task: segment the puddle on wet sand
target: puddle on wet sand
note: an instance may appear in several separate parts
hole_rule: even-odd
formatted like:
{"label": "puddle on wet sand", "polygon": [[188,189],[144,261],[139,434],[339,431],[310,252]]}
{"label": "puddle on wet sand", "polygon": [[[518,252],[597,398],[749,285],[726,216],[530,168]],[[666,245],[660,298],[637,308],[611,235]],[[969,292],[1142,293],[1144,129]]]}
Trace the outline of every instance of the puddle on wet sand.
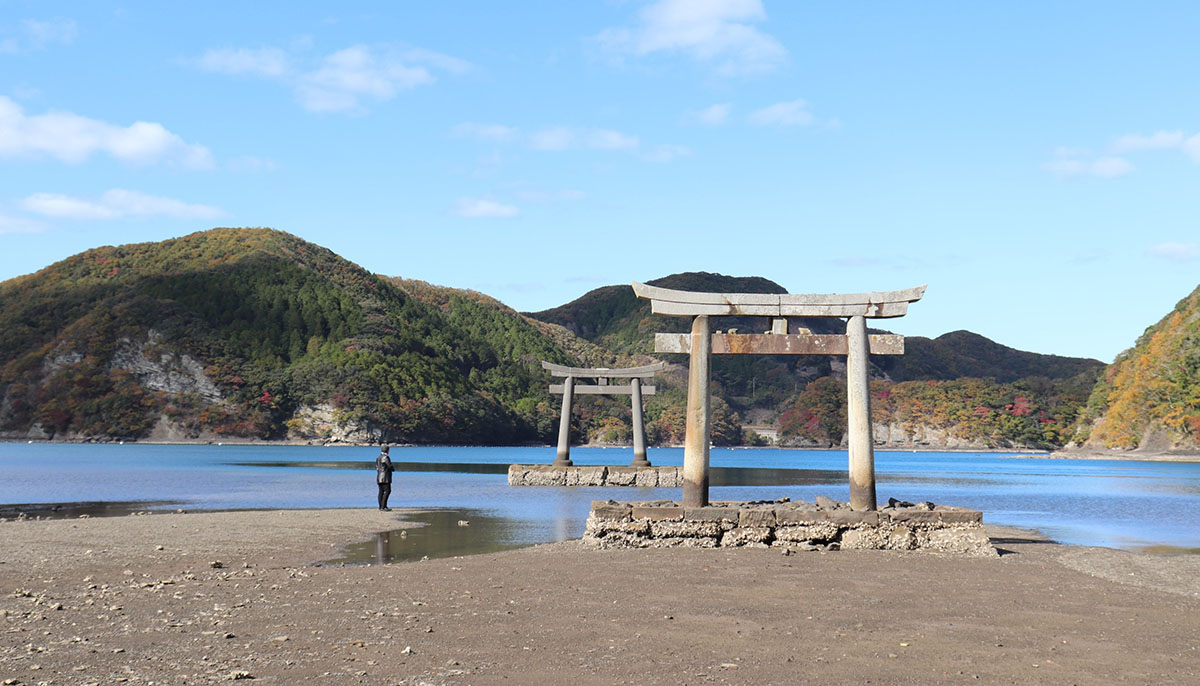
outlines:
{"label": "puddle on wet sand", "polygon": [[370,541],[352,544],[343,549],[341,556],[322,563],[326,565],[343,564],[382,564],[490,553],[533,545],[540,541],[526,540],[522,533],[526,525],[518,520],[486,515],[477,510],[456,509],[423,511],[415,513],[405,519],[422,526],[376,533]]}
{"label": "puddle on wet sand", "polygon": [[18,504],[0,505],[0,518],[15,518],[23,515],[28,518],[59,519],[85,517],[109,517],[122,516],[154,510],[159,511],[168,506],[181,505],[181,503],[170,501],[129,501],[124,502],[82,502]]}

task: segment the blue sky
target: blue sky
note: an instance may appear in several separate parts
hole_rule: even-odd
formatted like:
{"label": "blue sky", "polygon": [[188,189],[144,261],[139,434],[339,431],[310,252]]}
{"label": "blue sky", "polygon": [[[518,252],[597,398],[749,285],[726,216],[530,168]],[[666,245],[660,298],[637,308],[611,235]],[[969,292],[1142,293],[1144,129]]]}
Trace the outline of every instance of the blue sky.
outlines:
{"label": "blue sky", "polygon": [[1019,349],[1111,360],[1200,282],[1200,91],[1192,74],[1200,60],[1200,3],[961,3],[692,1],[355,3],[52,3],[0,1],[0,280],[24,274],[97,245],[161,240],[217,226],[271,226],[320,244],[373,271],[486,292],[525,312],[554,307],[598,286],[697,270],[768,277],[795,293],[858,292],[930,285],[906,318],[880,323],[902,334],[931,336],[966,328]]}

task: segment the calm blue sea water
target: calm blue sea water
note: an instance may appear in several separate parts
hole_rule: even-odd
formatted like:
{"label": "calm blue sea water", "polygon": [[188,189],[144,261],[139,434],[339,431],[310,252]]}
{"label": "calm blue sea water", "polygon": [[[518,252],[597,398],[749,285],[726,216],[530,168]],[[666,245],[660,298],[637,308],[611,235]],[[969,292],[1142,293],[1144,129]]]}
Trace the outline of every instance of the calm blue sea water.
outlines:
{"label": "calm blue sea water", "polygon": [[[913,452],[880,452],[875,455],[879,497],[957,505],[983,510],[986,522],[1036,529],[1063,543],[1139,549],[1155,546],[1200,549],[1200,464],[1012,458],[993,454]],[[374,504],[373,461],[378,449],[366,447],[97,445],[0,443],[0,504],[96,501],[170,503],[146,507],[169,509],[315,508],[370,507]],[[555,448],[401,447],[391,453],[398,470],[391,505],[455,511],[454,517],[483,519],[500,544],[517,545],[579,537],[592,499],[644,500],[679,497],[679,489],[509,488],[505,468],[512,463],[550,463]],[[712,449],[713,481],[712,500],[722,500],[848,498],[845,451],[758,449]],[[572,448],[575,464],[627,464],[632,455],[629,449]],[[682,464],[682,449],[651,449],[654,464]]]}

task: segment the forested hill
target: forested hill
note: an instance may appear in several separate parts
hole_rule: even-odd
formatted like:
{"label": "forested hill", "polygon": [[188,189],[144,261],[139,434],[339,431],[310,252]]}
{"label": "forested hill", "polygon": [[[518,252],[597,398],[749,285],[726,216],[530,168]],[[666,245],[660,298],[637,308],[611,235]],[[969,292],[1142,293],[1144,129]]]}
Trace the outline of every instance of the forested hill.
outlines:
{"label": "forested hill", "polygon": [[[510,444],[555,440],[559,399],[550,397],[540,359],[577,366],[620,367],[652,362],[652,335],[658,331],[685,331],[687,319],[655,316],[627,285],[600,288],[556,309],[524,316],[485,294],[370,273],[330,251],[283,232],[267,229],[215,229],[161,242],[96,248],[0,286],[0,438],[222,440],[233,437],[268,440]],[[966,331],[932,339],[910,338],[905,359],[873,358],[876,420],[890,444],[1015,447],[1056,446],[1066,441],[1100,363],[1015,351]],[[757,440],[742,430],[748,424],[778,427],[785,444],[836,445],[844,432],[844,381],[837,357],[718,356],[713,362],[713,442],[725,445]],[[646,399],[647,438],[657,444],[683,440],[686,356],[664,356],[672,365],[656,378],[657,394]],[[629,399],[591,396],[578,399],[571,429],[576,442],[629,440]],[[784,288],[763,278],[687,272],[649,281],[654,285],[692,291],[783,293]],[[767,325],[760,319],[721,318],[718,327],[750,331]],[[834,318],[800,321],[817,333],[840,332],[844,324]]]}
{"label": "forested hill", "polygon": [[1029,377],[1043,377],[1051,379],[1063,379],[1097,371],[1105,365],[1094,359],[1065,357],[1021,351],[1000,344],[978,334],[961,330],[944,334],[934,339],[922,337],[905,337],[905,355],[892,357],[877,357],[874,361],[894,381],[926,380],[930,379],[947,380],[965,377],[990,378],[1002,383],[1008,383]]}
{"label": "forested hill", "polygon": [[[570,302],[555,308],[526,315],[534,319],[563,326],[578,336],[612,350],[644,353],[652,351],[653,334],[658,331],[679,330],[687,326],[685,320],[665,318],[652,315],[649,301],[638,299],[629,284],[597,288]],[[686,291],[726,292],[780,294],[788,292],[781,286],[763,277],[736,277],[704,272],[685,272],[647,281],[651,285]],[[727,325],[737,327],[736,320]],[[815,320],[818,327],[823,325]]]}
{"label": "forested hill", "polygon": [[505,328],[520,317],[487,317],[490,308],[468,301],[441,307],[296,236],[268,229],[215,229],[167,241],[93,249],[26,276],[0,284],[0,364],[0,426],[9,436],[147,437],[165,422],[173,439],[219,436],[369,440],[505,443],[538,440],[538,413],[550,413],[537,358],[572,363],[575,359],[532,326]]}
{"label": "forested hill", "polygon": [[1097,383],[1088,402],[1083,434],[1079,437],[1089,447],[1099,448],[1194,451],[1200,449],[1200,288],[1197,288],[1156,324],[1148,328],[1132,347],[1119,355]]}

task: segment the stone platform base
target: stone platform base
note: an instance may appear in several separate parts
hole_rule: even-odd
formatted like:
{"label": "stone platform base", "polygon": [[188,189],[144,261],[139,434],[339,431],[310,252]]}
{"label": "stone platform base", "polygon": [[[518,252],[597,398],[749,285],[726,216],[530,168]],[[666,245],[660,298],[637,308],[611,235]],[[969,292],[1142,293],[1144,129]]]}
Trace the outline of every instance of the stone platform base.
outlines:
{"label": "stone platform base", "polygon": [[509,486],[600,486],[677,488],[682,486],[681,468],[677,466],[655,466],[645,467],[623,466],[582,466],[560,467],[544,465],[514,465],[509,466],[508,481]]}
{"label": "stone platform base", "polygon": [[593,501],[583,540],[604,548],[637,548],[683,546],[708,548],[723,547],[774,547],[793,550],[865,549],[918,550],[991,557],[998,556],[982,526],[982,512],[928,503],[913,504],[895,501],[875,512],[854,512],[847,504],[820,497],[815,504],[803,502],[718,502],[706,507],[686,508],[674,501],[633,502]]}

